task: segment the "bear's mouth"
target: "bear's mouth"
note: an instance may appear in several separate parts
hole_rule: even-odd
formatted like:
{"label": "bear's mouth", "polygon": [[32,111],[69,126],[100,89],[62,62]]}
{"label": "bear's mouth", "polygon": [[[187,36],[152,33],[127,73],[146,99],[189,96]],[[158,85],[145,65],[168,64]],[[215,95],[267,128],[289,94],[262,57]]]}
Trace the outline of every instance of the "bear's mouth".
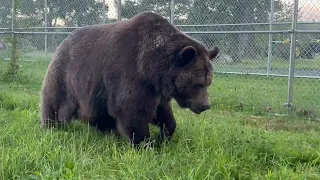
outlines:
{"label": "bear's mouth", "polygon": [[198,114],[200,114],[206,110],[199,108],[198,108],[192,105],[193,104],[189,101],[186,101],[176,100],[179,106],[184,109],[186,108],[190,109],[193,113]]}
{"label": "bear's mouth", "polygon": [[203,111],[197,108],[195,108],[191,106],[189,109],[194,113],[197,114],[201,114]]}
{"label": "bear's mouth", "polygon": [[194,113],[197,114],[201,114],[203,112],[208,111],[206,110],[210,109],[210,105],[199,105],[193,106],[192,103],[189,109]]}
{"label": "bear's mouth", "polygon": [[203,112],[196,109],[190,108],[191,111],[196,114],[201,114]]}

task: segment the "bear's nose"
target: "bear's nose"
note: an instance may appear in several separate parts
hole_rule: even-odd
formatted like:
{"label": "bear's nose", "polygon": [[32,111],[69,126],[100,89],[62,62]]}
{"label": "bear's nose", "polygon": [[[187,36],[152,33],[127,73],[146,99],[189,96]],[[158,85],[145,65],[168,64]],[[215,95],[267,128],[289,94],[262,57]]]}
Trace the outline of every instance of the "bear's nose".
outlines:
{"label": "bear's nose", "polygon": [[202,105],[200,110],[203,111],[210,109],[212,107],[209,105]]}

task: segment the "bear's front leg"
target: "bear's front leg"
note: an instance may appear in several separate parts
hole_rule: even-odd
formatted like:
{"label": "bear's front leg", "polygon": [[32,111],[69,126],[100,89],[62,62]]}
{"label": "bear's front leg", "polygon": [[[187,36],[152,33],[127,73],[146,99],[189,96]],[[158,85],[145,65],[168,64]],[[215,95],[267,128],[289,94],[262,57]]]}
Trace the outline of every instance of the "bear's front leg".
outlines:
{"label": "bear's front leg", "polygon": [[159,138],[161,142],[166,138],[168,137],[169,138],[173,135],[176,129],[176,121],[173,114],[172,107],[169,101],[166,103],[162,103],[158,106],[157,110],[156,117],[154,124],[158,126],[159,126],[160,130]]}
{"label": "bear's front leg", "polygon": [[129,138],[132,144],[136,146],[137,145],[144,141],[149,145],[150,139],[149,123],[153,121],[156,115],[157,107],[160,101],[160,97],[157,93],[152,83],[148,81],[141,82],[140,80],[130,78],[126,78],[123,82],[122,88],[119,88],[114,95],[110,95],[108,99],[108,110],[111,116],[115,118],[117,122],[117,129],[119,133]]}
{"label": "bear's front leg", "polygon": [[117,129],[123,136],[127,137],[134,146],[136,146],[142,143],[143,141],[148,142],[149,139],[150,141],[150,134],[147,116],[143,114],[146,114],[144,113],[138,113],[139,115],[129,115],[124,117],[117,120]]}

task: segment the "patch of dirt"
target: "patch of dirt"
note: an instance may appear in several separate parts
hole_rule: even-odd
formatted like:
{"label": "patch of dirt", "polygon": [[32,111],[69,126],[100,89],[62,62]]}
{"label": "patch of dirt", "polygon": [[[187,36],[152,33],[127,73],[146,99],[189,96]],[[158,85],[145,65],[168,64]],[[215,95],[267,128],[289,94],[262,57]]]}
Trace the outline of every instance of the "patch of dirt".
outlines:
{"label": "patch of dirt", "polygon": [[253,116],[249,116],[239,122],[244,125],[248,125],[268,130],[279,131],[301,132],[315,131],[320,132],[320,123],[318,122],[309,121],[300,119],[299,120],[295,120],[283,117],[270,118],[264,117]]}

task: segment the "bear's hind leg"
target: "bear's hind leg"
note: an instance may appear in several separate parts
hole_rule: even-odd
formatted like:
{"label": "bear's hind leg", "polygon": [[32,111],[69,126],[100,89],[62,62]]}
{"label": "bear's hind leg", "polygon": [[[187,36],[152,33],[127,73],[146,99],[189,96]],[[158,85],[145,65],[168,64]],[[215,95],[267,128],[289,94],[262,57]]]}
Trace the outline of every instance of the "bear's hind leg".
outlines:
{"label": "bear's hind leg", "polygon": [[58,111],[55,110],[52,106],[53,105],[46,103],[48,102],[42,103],[41,110],[41,126],[44,127],[53,127],[57,125],[61,125],[68,124],[71,122],[76,106],[75,103],[72,103],[65,101],[58,107]]}
{"label": "bear's hind leg", "polygon": [[57,117],[57,112],[53,109],[51,105],[47,103],[42,103],[41,108],[41,127],[45,128],[48,127],[53,127],[58,118]]}
{"label": "bear's hind leg", "polygon": [[58,123],[61,125],[65,125],[70,123],[73,117],[74,113],[76,109],[76,104],[74,102],[68,101],[64,101],[60,106],[58,112]]}

